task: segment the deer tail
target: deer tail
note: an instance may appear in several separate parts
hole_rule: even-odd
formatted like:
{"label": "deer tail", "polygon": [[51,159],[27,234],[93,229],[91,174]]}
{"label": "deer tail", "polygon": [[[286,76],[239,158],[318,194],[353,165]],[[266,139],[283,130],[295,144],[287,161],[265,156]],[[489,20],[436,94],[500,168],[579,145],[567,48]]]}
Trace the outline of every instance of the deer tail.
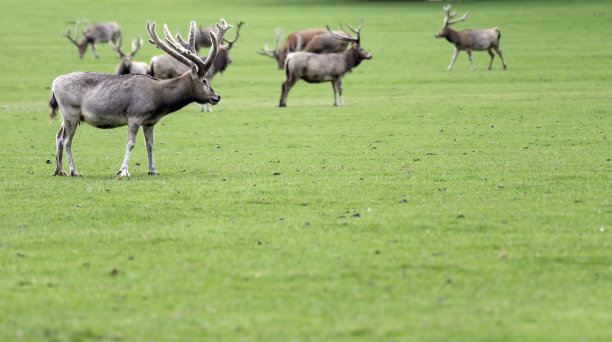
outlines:
{"label": "deer tail", "polygon": [[49,105],[51,108],[52,109],[50,114],[49,115],[50,120],[52,120],[56,117],[58,109],[58,104],[54,93],[52,93],[52,95],[49,101]]}
{"label": "deer tail", "polygon": [[497,37],[498,43],[501,37],[501,33],[500,30],[496,27],[492,28],[497,32]]}

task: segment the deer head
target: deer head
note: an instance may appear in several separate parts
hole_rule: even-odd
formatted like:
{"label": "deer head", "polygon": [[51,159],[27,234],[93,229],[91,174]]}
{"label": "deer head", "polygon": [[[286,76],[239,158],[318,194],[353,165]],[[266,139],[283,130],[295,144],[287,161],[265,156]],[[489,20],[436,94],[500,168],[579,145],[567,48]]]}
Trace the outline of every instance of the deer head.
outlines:
{"label": "deer head", "polygon": [[450,29],[450,26],[456,23],[464,21],[468,19],[469,15],[470,12],[468,11],[459,19],[452,21],[449,20],[453,18],[457,15],[457,12],[450,13],[450,9],[451,5],[449,4],[448,4],[443,7],[443,9],[445,12],[445,16],[442,29],[434,36],[437,38],[446,37]]}
{"label": "deer head", "polygon": [[227,24],[225,20],[221,18],[221,25],[216,24],[217,28],[216,36],[210,31],[210,36],[212,44],[207,58],[203,61],[197,54],[195,48],[196,22],[192,20],[187,43],[183,40],[179,33],[176,34],[176,41],[172,36],[166,24],[163,25],[166,42],[161,41],[156,32],[156,23],[147,22],[147,31],[150,37],[149,42],[166,53],[191,69],[190,74],[192,96],[196,99],[195,101],[201,104],[208,103],[215,104],[220,101],[220,96],[213,91],[205,75],[213,64],[218,52],[218,42],[222,41],[227,30],[231,29],[233,26]]}
{"label": "deer head", "polygon": [[267,44],[264,45],[264,49],[257,51],[257,53],[273,58],[278,61],[278,69],[283,69],[286,56],[287,54],[280,51],[280,42],[283,36],[282,30],[280,28],[276,28],[275,33],[276,33],[275,44],[274,49],[270,50]]}
{"label": "deer head", "polygon": [[347,27],[357,36],[354,36],[350,33],[345,30],[341,23],[339,24],[341,29],[347,36],[337,34],[330,29],[327,24],[326,27],[329,33],[335,38],[339,40],[350,42],[352,43],[350,50],[358,56],[359,60],[367,59],[371,59],[373,56],[360,46],[360,34],[363,24],[363,20],[364,19],[360,18],[360,24],[357,30],[353,29],[347,22]]}
{"label": "deer head", "polygon": [[87,49],[88,41],[84,33],[84,37],[79,43],[78,41],[78,37],[79,31],[80,21],[77,21],[75,27],[75,32],[74,39],[71,35],[71,31],[69,27],[66,32],[62,32],[62,35],[65,37],[76,46],[77,46],[79,53],[79,57],[82,59]]}
{"label": "deer head", "polygon": [[129,54],[125,54],[121,49],[122,37],[118,38],[116,42],[111,40],[110,39],[109,43],[112,49],[118,54],[121,59],[122,57],[124,67],[129,70],[130,69],[133,58],[140,48],[142,44],[142,38],[139,34],[138,37],[133,39],[131,46],[132,50]]}

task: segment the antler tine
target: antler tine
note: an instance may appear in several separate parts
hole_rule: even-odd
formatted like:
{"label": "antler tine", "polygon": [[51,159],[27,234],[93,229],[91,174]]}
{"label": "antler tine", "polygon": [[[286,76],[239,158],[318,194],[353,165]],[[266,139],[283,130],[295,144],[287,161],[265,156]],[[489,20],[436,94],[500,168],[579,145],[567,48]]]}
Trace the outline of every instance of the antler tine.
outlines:
{"label": "antler tine", "polygon": [[283,37],[283,34],[282,29],[278,28],[276,28],[275,31],[276,35],[275,39],[275,43],[274,52],[278,52],[280,49],[280,43]]}
{"label": "antler tine", "polygon": [[350,42],[359,42],[359,38],[352,36],[350,33],[346,32],[343,28],[343,32],[350,36],[345,36],[339,35],[334,32],[330,29],[328,25],[326,25],[326,27],[331,36],[337,39]]}
{"label": "antler tine", "polygon": [[138,35],[137,38],[134,38],[131,45],[132,49],[130,56],[132,56],[133,57],[140,48],[142,44],[142,39],[141,35]]}
{"label": "antler tine", "polygon": [[114,51],[120,56],[117,56],[121,58],[125,57],[125,54],[121,51],[122,39],[121,37],[120,37],[115,40],[117,41],[111,40],[113,39],[109,40],[109,44]]}
{"label": "antler tine", "polygon": [[245,23],[242,21],[240,21],[237,25],[236,37],[231,41],[225,38],[222,40],[225,42],[230,46],[234,44],[237,40],[239,38],[239,34],[241,26]]}
{"label": "antler tine", "polygon": [[274,57],[274,55],[272,53],[273,51],[269,49],[267,42],[265,45],[264,43],[264,48],[260,50],[256,50],[256,52],[262,55],[268,56],[270,57]]}
{"label": "antler tine", "polygon": [[226,21],[221,17],[221,26],[216,22],[217,32],[216,38],[213,32],[209,32],[212,44],[210,51],[207,57],[202,66],[198,68],[198,76],[204,76],[211,66],[216,58],[218,50],[218,42],[222,42],[226,31],[234,27],[232,25],[228,25]]}
{"label": "antler tine", "polygon": [[155,22],[151,23],[147,20],[146,28],[148,33],[150,37],[149,42],[158,48],[167,53],[174,58],[183,64],[191,68],[195,67],[195,64],[191,60],[180,54],[175,50],[174,50],[164,42],[160,39],[155,30],[156,26]]}
{"label": "antler tine", "polygon": [[195,46],[195,39],[196,25],[195,21],[191,21],[190,28],[188,38],[188,42],[184,41],[179,33],[176,34],[176,37],[181,46],[195,54],[196,53]]}
{"label": "antler tine", "polygon": [[363,20],[360,16],[360,25],[357,30],[353,29],[349,23],[346,24],[349,29],[359,36],[363,25]]}
{"label": "antler tine", "polygon": [[[447,23],[449,24],[447,25],[452,25],[459,22],[467,20],[469,16],[470,12],[469,9],[461,18]],[[453,16],[454,18],[454,15]]]}

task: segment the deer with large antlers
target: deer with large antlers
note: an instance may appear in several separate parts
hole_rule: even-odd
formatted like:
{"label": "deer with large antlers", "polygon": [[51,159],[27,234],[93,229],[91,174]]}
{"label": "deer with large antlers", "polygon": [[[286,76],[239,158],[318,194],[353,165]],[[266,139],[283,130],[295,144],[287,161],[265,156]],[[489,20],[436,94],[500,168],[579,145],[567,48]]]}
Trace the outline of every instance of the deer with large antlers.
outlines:
{"label": "deer with large antlers", "polygon": [[54,119],[59,108],[62,112],[63,122],[56,136],[56,144],[57,150],[55,175],[67,176],[62,167],[62,156],[65,149],[71,176],[79,176],[74,161],[71,148],[73,138],[79,123],[84,122],[98,128],[113,128],[128,125],[128,133],[126,153],[118,175],[128,177],[128,163],[138,130],[142,125],[148,156],[149,175],[158,175],[153,159],[154,137],[154,126],[165,116],[176,111],[193,102],[217,104],[220,100],[220,96],[214,92],[205,76],[207,71],[211,68],[218,52],[218,42],[222,41],[225,33],[233,27],[221,19],[221,25],[217,24],[218,29],[216,36],[211,34],[212,47],[205,61],[196,55],[195,46],[195,37],[196,23],[192,20],[187,43],[177,34],[175,40],[164,23],[165,43],[158,37],[155,23],[147,23],[146,27],[152,44],[187,66],[189,70],[178,77],[167,80],[160,80],[147,75],[136,74],[124,75],[114,75],[90,72],[76,72],[60,76],[54,80],[50,102],[52,110],[49,116]]}
{"label": "deer with large antlers", "polygon": [[475,69],[472,57],[472,50],[479,51],[487,50],[491,58],[488,69],[491,70],[494,57],[492,50],[493,48],[502,60],[504,71],[507,67],[503,58],[502,53],[499,48],[499,42],[501,34],[498,28],[494,28],[482,30],[469,30],[455,31],[449,27],[453,24],[467,20],[469,16],[469,11],[466,12],[462,18],[451,21],[449,20],[457,15],[457,12],[450,13],[451,4],[447,4],[443,8],[445,12],[444,24],[442,29],[434,36],[437,38],[445,38],[451,43],[455,45],[454,54],[450,64],[446,70],[450,71],[460,51],[464,50],[467,52],[471,65],[472,70]]}
{"label": "deer with large antlers", "polygon": [[121,49],[121,38],[119,39],[117,44],[111,41],[109,43],[115,52],[119,55],[122,60],[117,67],[115,73],[120,75],[125,74],[149,74],[149,66],[146,62],[133,61],[133,58],[140,48],[142,44],[142,38],[139,34],[138,37],[133,40],[131,45],[132,51],[128,54],[124,53]]}
{"label": "deer with large antlers", "polygon": [[115,22],[110,22],[87,25],[86,30],[82,32],[84,37],[79,41],[78,40],[80,21],[77,21],[75,28],[75,36],[72,37],[70,28],[62,34],[78,48],[80,58],[82,59],[88,47],[91,43],[93,56],[95,58],[99,58],[96,49],[97,44],[101,42],[107,42],[111,41],[116,42],[121,39],[121,34],[119,25]]}
{"label": "deer with large antlers", "polygon": [[[150,62],[150,74],[155,77],[161,79],[168,79],[177,77],[187,71],[188,69],[185,65],[168,55],[153,56]],[[223,39],[226,45],[219,45],[217,56],[212,66],[208,71],[206,76],[210,83],[214,76],[218,73],[222,74],[233,60],[228,53],[239,38],[240,28],[245,23],[241,21],[237,24],[236,35],[233,40]],[[210,104],[206,103],[202,108],[202,111],[211,112]],[[198,34],[197,32],[201,32],[202,28],[199,28],[200,31],[196,31],[196,50],[197,50]]]}
{"label": "deer with large antlers", "polygon": [[357,66],[364,60],[371,59],[373,56],[360,46],[360,35],[363,24],[362,19],[357,31],[347,24],[348,28],[357,35],[355,36],[349,33],[341,26],[342,31],[347,35],[339,35],[330,30],[329,26],[326,27],[329,33],[336,39],[352,43],[351,47],[347,50],[341,53],[333,53],[319,54],[308,52],[295,52],[288,55],[285,64],[286,79],[282,86],[282,91],[279,106],[285,107],[288,93],[292,86],[300,79],[310,83],[318,83],[331,81],[334,94],[334,105],[338,106],[337,95],[338,92],[340,99],[340,105],[344,105],[342,94],[342,80],[345,74]]}

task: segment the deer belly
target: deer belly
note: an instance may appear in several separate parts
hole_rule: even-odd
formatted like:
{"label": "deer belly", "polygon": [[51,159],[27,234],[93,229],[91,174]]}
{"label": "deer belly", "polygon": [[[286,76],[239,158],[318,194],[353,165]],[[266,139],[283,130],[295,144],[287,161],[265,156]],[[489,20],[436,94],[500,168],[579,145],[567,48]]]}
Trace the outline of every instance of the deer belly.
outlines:
{"label": "deer belly", "polygon": [[81,121],[95,127],[104,129],[107,128],[114,128],[123,126],[127,125],[127,115],[110,114],[112,115],[94,114],[86,111],[82,111]]}

